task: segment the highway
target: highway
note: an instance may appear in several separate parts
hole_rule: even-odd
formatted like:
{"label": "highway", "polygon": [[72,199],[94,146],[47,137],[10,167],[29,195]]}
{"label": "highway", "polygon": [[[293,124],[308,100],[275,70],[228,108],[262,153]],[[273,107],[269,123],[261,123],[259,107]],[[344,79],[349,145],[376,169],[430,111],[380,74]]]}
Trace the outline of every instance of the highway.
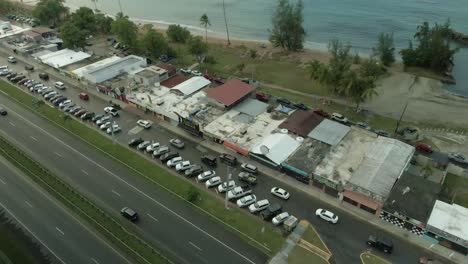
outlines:
{"label": "highway", "polygon": [[116,217],[120,217],[120,209],[125,206],[135,209],[141,215],[141,220],[134,227],[143,237],[158,249],[162,249],[163,254],[179,263],[215,263],[221,259],[226,263],[266,263],[267,256],[255,248],[247,244],[236,235],[228,231],[218,223],[213,222],[189,205],[160,188],[154,185],[149,185],[132,171],[99,153],[94,149],[83,143],[24,109],[9,101],[1,94],[0,103],[8,108],[9,113],[7,117],[2,118],[1,134],[23,149],[35,159],[43,164],[56,174],[62,177],[80,191]]}
{"label": "highway", "polygon": [[18,224],[27,234],[35,239],[50,258],[53,263],[60,263],[75,264],[90,263],[94,264],[105,263],[128,264],[132,262],[124,256],[106,240],[97,235],[95,230],[89,227],[80,219],[72,213],[56,200],[40,188],[26,176],[2,157],[0,155],[0,209],[4,211],[5,215]]}

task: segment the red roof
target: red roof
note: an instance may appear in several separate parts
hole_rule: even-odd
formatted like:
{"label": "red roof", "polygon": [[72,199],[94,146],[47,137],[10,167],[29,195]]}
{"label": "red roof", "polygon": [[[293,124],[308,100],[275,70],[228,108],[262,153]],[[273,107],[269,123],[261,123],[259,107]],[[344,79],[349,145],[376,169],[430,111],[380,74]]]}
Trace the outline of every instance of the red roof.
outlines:
{"label": "red roof", "polygon": [[171,72],[172,72],[177,70],[177,68],[171,64],[165,63],[161,63],[157,65],[159,67],[166,70],[166,71]]}
{"label": "red roof", "polygon": [[168,88],[172,88],[185,81],[189,79],[190,78],[182,75],[176,75],[160,83],[160,85],[161,85]]}
{"label": "red roof", "polygon": [[305,138],[309,133],[311,131],[323,121],[324,117],[317,115],[313,111],[309,111],[297,110],[287,118],[284,122],[279,125],[279,128],[284,128],[295,134],[299,135]]}
{"label": "red roof", "polygon": [[207,92],[207,97],[211,98],[228,107],[239,101],[239,100],[243,98],[254,90],[253,87],[237,79],[233,79],[228,81],[224,84],[213,89]]}

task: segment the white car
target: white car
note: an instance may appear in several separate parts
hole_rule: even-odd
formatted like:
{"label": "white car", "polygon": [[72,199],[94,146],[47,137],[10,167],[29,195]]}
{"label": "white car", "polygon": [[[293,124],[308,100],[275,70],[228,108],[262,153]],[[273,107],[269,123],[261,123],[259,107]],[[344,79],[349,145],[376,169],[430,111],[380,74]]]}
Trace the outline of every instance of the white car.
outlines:
{"label": "white car", "polygon": [[151,141],[144,141],[138,145],[137,148],[139,150],[145,150],[151,143]]}
{"label": "white car", "polygon": [[16,63],[17,61],[15,57],[11,56],[9,56],[7,60],[8,62],[12,63]]}
{"label": "white car", "polygon": [[285,200],[289,199],[290,195],[290,193],[283,189],[278,187],[273,187],[271,190],[271,194],[272,194],[280,198]]}
{"label": "white car", "polygon": [[214,176],[216,177],[213,177],[209,179],[205,182],[206,187],[208,188],[216,186],[222,183],[222,181],[220,177],[218,176]]}
{"label": "white car", "polygon": [[59,108],[61,108],[61,109],[68,105],[69,105],[73,102],[69,99],[67,100],[66,100],[59,104]]}
{"label": "white car", "polygon": [[245,196],[237,200],[237,204],[240,208],[248,206],[257,201],[255,195],[247,195],[249,196]]}
{"label": "white car", "polygon": [[176,170],[176,171],[181,172],[185,171],[186,169],[190,168],[191,164],[190,161],[181,161],[183,162],[179,163],[175,166]]}
{"label": "white car", "polygon": [[112,125],[111,127],[107,128],[107,131],[106,131],[108,134],[117,133],[121,131],[121,127],[117,124]]}
{"label": "white car", "polygon": [[170,144],[171,144],[177,148],[181,149],[184,148],[185,144],[182,140],[176,138],[172,138],[171,140],[170,138]]}
{"label": "white car", "polygon": [[261,211],[267,208],[270,204],[268,200],[267,199],[263,199],[263,200],[258,201],[254,203],[249,206],[249,211],[252,213],[256,213]]}
{"label": "white car", "polygon": [[111,117],[109,116],[105,116],[103,117],[96,122],[97,125],[101,125],[110,121],[111,119]]}
{"label": "white car", "polygon": [[258,170],[257,167],[251,164],[247,163],[242,163],[241,166],[242,169],[253,174],[256,174]]}
{"label": "white car", "polygon": [[65,88],[65,84],[62,82],[56,82],[55,85],[56,88],[62,90],[66,89]]}
{"label": "white car", "polygon": [[215,171],[211,170],[207,171],[205,171],[197,176],[197,179],[200,181],[204,181],[209,179],[215,176],[216,176],[216,175]]}
{"label": "white car", "polygon": [[112,123],[109,121],[107,122],[106,122],[100,125],[100,129],[103,130],[105,130],[110,127]]}
{"label": "white car", "polygon": [[331,212],[324,209],[320,209],[320,208],[316,210],[316,216],[319,217],[328,222],[335,224],[338,222],[338,216],[337,216]]}
{"label": "white car", "polygon": [[192,70],[191,73],[192,75],[197,76],[202,76],[202,73],[196,70]]}
{"label": "white car", "polygon": [[44,95],[44,99],[46,99],[46,100],[53,97],[54,96],[58,94],[58,93],[54,91],[49,93],[48,93]]}
{"label": "white car", "polygon": [[463,164],[468,164],[468,159],[465,158],[462,154],[456,153],[451,153],[449,154],[448,155],[448,159],[454,162],[462,163]]}
{"label": "white car", "polygon": [[180,70],[182,73],[189,74],[191,73],[191,70],[187,68],[181,68]]}
{"label": "white car", "polygon": [[347,118],[340,114],[335,112],[336,113],[332,113],[331,118],[339,122],[346,123],[348,121]]}
{"label": "white car", "polygon": [[146,146],[146,152],[152,152],[158,148],[160,147],[160,143],[158,142],[154,142]]}
{"label": "white car", "polygon": [[236,185],[236,184],[234,180],[230,180],[232,181],[224,182],[220,185],[218,187],[218,192],[223,193],[237,186]]}
{"label": "white car", "polygon": [[151,126],[152,124],[153,123],[148,120],[139,120],[138,119],[137,124],[140,126],[144,128],[149,129]]}
{"label": "white car", "polygon": [[105,107],[104,110],[105,113],[110,114],[113,116],[117,116],[119,114],[118,110],[112,107]]}
{"label": "white car", "polygon": [[167,161],[166,165],[170,167],[175,167],[177,164],[182,162],[183,161],[182,157],[178,156],[180,157],[175,157],[172,159],[168,161]]}
{"label": "white car", "polygon": [[272,219],[272,223],[275,225],[277,225],[281,224],[290,216],[288,212],[283,212],[279,214]]}

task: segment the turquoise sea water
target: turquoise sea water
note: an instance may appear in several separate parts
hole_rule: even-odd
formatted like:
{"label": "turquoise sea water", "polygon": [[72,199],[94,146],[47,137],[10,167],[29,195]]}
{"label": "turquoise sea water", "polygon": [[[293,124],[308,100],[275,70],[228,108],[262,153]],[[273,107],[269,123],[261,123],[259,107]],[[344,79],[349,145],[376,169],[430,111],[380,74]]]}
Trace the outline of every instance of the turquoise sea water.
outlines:
{"label": "turquoise sea water", "polygon": [[[329,40],[335,37],[348,42],[360,53],[369,53],[375,44],[377,35],[381,32],[393,32],[397,48],[406,47],[417,26],[424,21],[443,23],[449,17],[453,28],[459,31],[468,33],[468,0],[303,0],[304,6],[304,23],[307,33],[306,47],[325,49]],[[225,33],[222,5],[222,0],[120,0],[123,11],[130,17],[166,24],[178,23],[188,26],[194,30],[202,30],[199,25],[199,18],[205,12],[210,19],[212,25],[209,30],[224,37]],[[276,0],[225,0],[230,35],[236,38],[260,40],[266,40],[271,23],[271,16],[276,5]],[[468,47],[457,53],[454,74],[457,80],[457,85],[447,87],[448,90],[468,96]],[[119,0],[98,0],[97,5],[100,10],[106,13],[115,14],[120,10]],[[94,8],[92,0],[66,0],[67,4],[72,7],[85,5]]]}

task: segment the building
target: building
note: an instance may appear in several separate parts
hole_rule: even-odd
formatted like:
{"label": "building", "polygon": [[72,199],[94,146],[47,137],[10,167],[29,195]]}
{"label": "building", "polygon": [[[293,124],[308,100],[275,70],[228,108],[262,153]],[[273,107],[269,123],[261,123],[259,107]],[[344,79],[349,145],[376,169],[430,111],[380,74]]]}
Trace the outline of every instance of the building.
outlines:
{"label": "building", "polygon": [[92,56],[91,55],[87,53],[79,51],[80,52],[76,52],[72,50],[66,49],[62,49],[64,50],[60,50],[53,52],[48,53],[43,55],[39,57],[39,60],[43,63],[48,65],[54,68],[59,69],[66,66],[73,64],[88,58]]}
{"label": "building", "polygon": [[325,119],[317,125],[307,136],[313,139],[323,142],[332,146],[336,146],[347,134],[350,130],[350,127],[328,119]]}
{"label": "building", "polygon": [[221,109],[229,109],[251,95],[255,88],[237,79],[233,79],[228,81],[224,84],[210,90],[207,93],[208,98],[210,98],[210,103],[215,106]]}
{"label": "building", "polygon": [[255,146],[250,150],[250,155],[269,165],[273,167],[278,167],[282,163],[295,151],[299,148],[303,141],[303,137],[294,138],[285,133],[273,133],[263,138],[261,142]]}
{"label": "building", "polygon": [[123,74],[127,74],[138,70],[143,67],[147,67],[146,59],[133,55],[128,55],[130,56],[122,57],[114,56],[81,68],[74,70],[73,73],[80,78],[84,79],[91,83],[96,84],[101,83],[108,80],[116,77]]}
{"label": "building", "polygon": [[134,79],[136,83],[144,86],[152,86],[156,84],[166,80],[169,78],[166,70],[156,66],[149,66],[151,67],[137,69],[136,71],[131,73],[134,77]]}
{"label": "building", "polygon": [[171,77],[166,80],[161,82],[160,85],[168,88],[172,88],[184,82],[190,78],[186,76],[177,74]]}
{"label": "building", "polygon": [[431,240],[466,255],[468,254],[468,209],[456,204],[449,204],[439,200],[437,200],[431,213],[426,228],[426,237]]}
{"label": "building", "polygon": [[205,78],[201,76],[195,76],[173,87],[170,91],[170,92],[183,97],[185,98],[191,95],[208,86],[211,82]]}
{"label": "building", "polygon": [[166,70],[168,74],[169,79],[170,78],[175,75],[177,74],[177,69],[174,65],[166,63],[161,63],[157,65],[158,67]]}
{"label": "building", "polygon": [[284,122],[280,124],[279,128],[286,129],[290,132],[294,134],[298,135],[302,137],[305,137],[324,120],[324,117],[320,116],[316,114],[312,111],[297,110],[287,117],[287,118]]}

